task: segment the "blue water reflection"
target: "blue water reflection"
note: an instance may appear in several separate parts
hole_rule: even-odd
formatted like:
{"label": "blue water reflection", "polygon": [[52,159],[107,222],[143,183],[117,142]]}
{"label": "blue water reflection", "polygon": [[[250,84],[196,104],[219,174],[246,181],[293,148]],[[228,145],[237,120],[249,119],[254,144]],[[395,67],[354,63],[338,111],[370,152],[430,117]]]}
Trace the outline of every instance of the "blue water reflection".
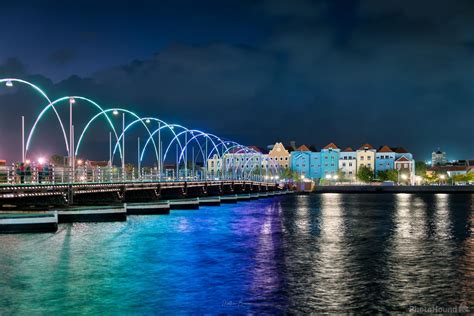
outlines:
{"label": "blue water reflection", "polygon": [[474,204],[472,195],[414,195],[410,194],[380,195],[323,194],[274,198],[218,207],[203,207],[196,211],[174,211],[168,216],[133,216],[123,223],[100,223],[61,225],[57,234],[0,235],[0,314],[44,314],[51,313],[104,314],[247,313],[362,312],[406,312],[409,306],[452,306],[461,304],[472,305],[474,301],[474,241],[473,236]]}

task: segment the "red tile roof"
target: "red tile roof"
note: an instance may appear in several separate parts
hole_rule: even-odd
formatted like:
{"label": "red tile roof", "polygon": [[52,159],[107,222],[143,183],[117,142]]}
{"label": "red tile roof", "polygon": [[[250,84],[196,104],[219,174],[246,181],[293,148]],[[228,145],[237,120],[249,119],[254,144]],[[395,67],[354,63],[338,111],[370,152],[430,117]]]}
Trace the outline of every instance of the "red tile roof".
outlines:
{"label": "red tile roof", "polygon": [[302,145],[300,146],[295,150],[298,151],[310,151],[310,150],[306,145]]}
{"label": "red tile roof", "polygon": [[331,144],[326,145],[323,149],[340,149],[333,143],[329,143]]}
{"label": "red tile roof", "polygon": [[383,147],[379,148],[378,152],[393,152],[393,150],[389,147],[385,145],[386,146],[381,146]]}
{"label": "red tile roof", "polygon": [[435,166],[430,168],[427,170],[434,171],[466,171],[470,169],[470,167],[464,166]]}
{"label": "red tile roof", "polygon": [[347,148],[342,151],[344,152],[354,152],[354,151],[351,147],[347,147]]}
{"label": "red tile roof", "polygon": [[365,150],[366,148],[369,149],[374,149],[371,145],[367,143],[367,144],[362,145],[359,149],[360,150]]}
{"label": "red tile roof", "polygon": [[398,153],[409,153],[405,148],[401,147],[394,147],[390,148],[395,152]]}

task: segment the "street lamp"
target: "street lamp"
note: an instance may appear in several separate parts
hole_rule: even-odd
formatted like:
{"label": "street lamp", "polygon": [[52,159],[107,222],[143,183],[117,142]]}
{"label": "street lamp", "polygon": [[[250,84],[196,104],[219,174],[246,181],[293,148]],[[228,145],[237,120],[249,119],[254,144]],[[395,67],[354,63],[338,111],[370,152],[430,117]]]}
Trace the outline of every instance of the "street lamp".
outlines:
{"label": "street lamp", "polygon": [[146,119],[145,123],[146,122],[148,124],[150,124],[151,120],[150,119]]}
{"label": "street lamp", "polygon": [[8,80],[6,83],[6,86],[9,87],[13,87],[13,85],[12,81]]}
{"label": "street lamp", "polygon": [[38,162],[40,165],[44,164],[45,160],[45,158],[41,157],[38,158]]}

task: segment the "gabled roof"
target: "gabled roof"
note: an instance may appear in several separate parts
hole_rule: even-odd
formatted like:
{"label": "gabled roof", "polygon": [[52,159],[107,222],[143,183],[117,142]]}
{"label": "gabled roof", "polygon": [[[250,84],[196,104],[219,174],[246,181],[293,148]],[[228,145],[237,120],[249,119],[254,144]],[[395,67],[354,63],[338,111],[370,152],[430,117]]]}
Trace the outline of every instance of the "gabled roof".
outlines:
{"label": "gabled roof", "polygon": [[409,153],[405,148],[401,147],[393,147],[391,148],[394,152],[399,153]]}
{"label": "gabled roof", "polygon": [[310,151],[310,150],[307,146],[303,144],[304,145],[299,146],[296,150],[297,151]]}
{"label": "gabled roof", "polygon": [[371,145],[367,143],[363,145],[357,150],[373,149],[374,149],[372,145],[371,147]]}
{"label": "gabled roof", "polygon": [[259,153],[262,153],[263,151],[262,149],[256,146],[247,146],[248,149],[250,149],[250,151],[255,151]]}
{"label": "gabled roof", "polygon": [[341,152],[354,152],[354,150],[350,147],[348,147]]}
{"label": "gabled roof", "polygon": [[389,147],[386,145],[385,145],[381,147],[376,151],[379,152],[393,152],[393,150]]}
{"label": "gabled roof", "polygon": [[401,157],[396,160],[396,161],[400,161],[402,162],[409,161],[407,162],[411,161],[404,156],[401,156]]}
{"label": "gabled roof", "polygon": [[333,143],[328,143],[330,144],[326,145],[323,149],[340,149]]}

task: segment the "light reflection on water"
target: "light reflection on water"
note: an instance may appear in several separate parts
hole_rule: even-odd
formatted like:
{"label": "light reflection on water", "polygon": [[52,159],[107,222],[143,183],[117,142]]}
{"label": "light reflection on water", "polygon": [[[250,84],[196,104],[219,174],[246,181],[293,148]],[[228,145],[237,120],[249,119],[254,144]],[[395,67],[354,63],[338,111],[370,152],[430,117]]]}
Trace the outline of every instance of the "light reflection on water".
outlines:
{"label": "light reflection on water", "polygon": [[126,313],[158,313],[167,314],[179,312],[210,313],[361,312],[406,312],[409,306],[455,306],[461,304],[472,305],[474,301],[474,238],[472,230],[474,218],[473,195],[414,195],[410,194],[380,195],[324,194],[274,198],[218,207],[204,207],[197,211],[174,211],[168,216],[132,216],[126,223],[100,223],[61,225],[57,234],[0,235],[0,314],[57,313],[107,314]]}

